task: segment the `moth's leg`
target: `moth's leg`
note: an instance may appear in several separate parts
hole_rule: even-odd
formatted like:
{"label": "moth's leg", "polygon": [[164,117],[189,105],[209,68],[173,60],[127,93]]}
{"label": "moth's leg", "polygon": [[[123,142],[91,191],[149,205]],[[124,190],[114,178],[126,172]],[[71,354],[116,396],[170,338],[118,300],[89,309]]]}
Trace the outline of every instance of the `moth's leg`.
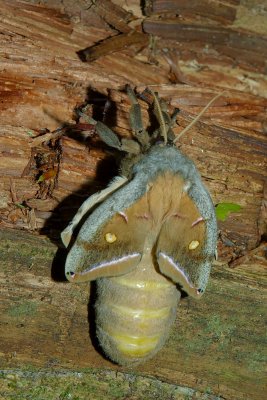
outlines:
{"label": "moth's leg", "polygon": [[181,111],[177,108],[176,107],[171,117],[171,125],[169,126],[174,127],[176,122],[176,118],[178,114],[178,113]]}
{"label": "moth's leg", "polygon": [[166,145],[169,139],[172,143],[175,137],[175,136],[172,129],[176,121],[176,116],[179,111],[180,110],[176,109],[171,117],[168,112],[168,107],[166,102],[158,97],[158,93],[151,91],[152,94],[154,99],[153,105],[154,111],[154,113],[158,121],[159,125],[159,129],[158,129],[153,133],[153,137],[157,136],[155,135],[159,135],[164,138],[164,142]]}
{"label": "moth's leg", "polygon": [[115,148],[119,150],[122,150],[120,141],[116,134],[107,126],[102,122],[94,120],[93,118],[85,114],[81,111],[77,111],[78,115],[82,117],[89,123],[93,125],[94,125],[95,129],[101,140],[109,146]]}
{"label": "moth's leg", "polygon": [[168,141],[169,139],[172,143],[175,138],[175,135],[172,128],[175,126],[176,122],[176,117],[179,112],[179,109],[176,108],[171,116],[170,117],[168,113],[168,118],[169,116],[168,125],[168,133],[167,131]]}
{"label": "moth's leg", "polygon": [[[176,122],[176,117],[179,111],[178,109],[175,109],[172,115],[170,117],[170,114],[168,112],[168,106],[166,101],[162,99],[158,99],[158,103],[161,111],[162,118],[165,123],[167,135],[167,139],[173,142],[173,141],[175,137],[174,133],[172,129]],[[157,113],[155,111],[155,113],[157,117]],[[159,122],[160,124],[160,120],[159,118]],[[160,126],[161,132],[162,130]]]}
{"label": "moth's leg", "polygon": [[101,140],[109,146],[115,148],[119,150],[121,150],[121,143],[117,135],[109,128],[103,123],[99,121],[98,121],[95,126],[95,128]]}
{"label": "moth's leg", "polygon": [[91,196],[86,200],[84,202],[78,210],[76,214],[73,219],[61,234],[61,239],[66,248],[69,244],[74,230],[86,213],[94,206],[98,203],[103,201],[107,197],[123,185],[129,180],[125,177],[117,176],[107,188],[102,190],[103,191],[98,192]]}
{"label": "moth's leg", "polygon": [[129,115],[130,125],[134,136],[142,146],[145,149],[149,147],[149,136],[146,130],[143,126],[140,103],[139,104],[134,92],[128,84],[126,88],[127,92],[127,93],[132,105],[130,109]]}
{"label": "moth's leg", "polygon": [[124,138],[122,138],[120,142],[119,138],[114,133],[111,129],[102,122],[98,122],[91,117],[87,115],[80,111],[78,111],[78,115],[82,116],[83,118],[91,124],[94,125],[95,129],[102,141],[108,145],[109,146],[117,149],[131,154],[139,154],[140,152],[140,145],[136,142],[132,140]]}

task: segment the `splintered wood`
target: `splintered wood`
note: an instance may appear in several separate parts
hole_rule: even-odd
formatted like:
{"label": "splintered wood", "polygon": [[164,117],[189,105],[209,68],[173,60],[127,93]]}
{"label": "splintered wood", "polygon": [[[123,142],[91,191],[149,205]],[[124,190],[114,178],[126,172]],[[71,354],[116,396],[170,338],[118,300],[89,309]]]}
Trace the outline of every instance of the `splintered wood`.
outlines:
{"label": "splintered wood", "polygon": [[[107,155],[101,142],[97,138],[92,126],[80,122],[50,134],[45,133],[34,138],[20,128],[15,134],[4,130],[1,136],[1,206],[1,218],[3,226],[12,226],[27,229],[39,229],[44,228],[56,237],[86,197],[104,187],[115,171],[115,160],[105,159]],[[225,222],[220,222],[219,258],[229,263],[257,246],[263,233],[259,227],[264,225],[262,210],[264,202],[264,180],[266,175],[266,138],[261,133],[267,101],[254,96],[229,92],[216,101],[197,124],[180,140],[181,149],[194,160],[212,195],[214,203],[231,202],[238,204],[242,207],[240,212],[230,215]],[[190,123],[214,95],[211,91],[198,90],[180,85],[165,86],[153,87],[172,105],[180,108],[174,132],[177,134]],[[130,131],[128,119],[129,103],[125,95],[115,90],[109,95],[113,105],[106,115],[107,121],[112,124],[114,106],[116,111],[116,132],[122,136],[129,136]],[[148,124],[147,105],[143,102],[144,124]],[[29,224],[28,212],[35,216],[35,224]],[[16,202],[12,196],[10,182],[13,183]],[[140,92],[146,88],[144,86],[136,89]],[[10,160],[11,155],[13,161],[10,167]],[[95,99],[96,105],[99,99]]]}
{"label": "splintered wood", "polygon": [[[88,196],[104,188],[118,172],[114,156],[97,136],[93,125],[77,111],[104,122],[122,138],[130,138],[129,114],[130,104],[123,88],[129,83],[141,95],[148,86],[168,103],[170,111],[179,108],[174,132],[177,136],[218,93],[224,92],[177,144],[195,163],[216,204],[225,202],[239,204],[242,208],[219,224],[218,265],[228,264],[232,269],[216,266],[211,287],[211,296],[188,314],[187,305],[181,306],[183,336],[174,335],[166,352],[139,370],[174,383],[178,382],[202,390],[210,386],[216,394],[228,399],[263,399],[264,393],[261,372],[260,326],[263,300],[263,268],[266,263],[265,252],[267,195],[266,185],[267,141],[266,131],[267,88],[266,71],[267,49],[267,29],[264,0],[245,2],[237,0],[215,1],[154,0],[141,2],[136,0],[63,1],[0,1],[1,10],[0,67],[0,225],[3,245],[0,252],[3,271],[4,323],[11,329],[5,329],[2,342],[3,365],[10,366],[28,364],[38,354],[37,366],[49,365],[49,355],[62,366],[112,366],[94,351],[88,335],[86,294],[80,289],[69,299],[69,289],[61,283],[59,295],[57,283],[51,281],[49,266],[52,260],[61,266],[62,260],[39,235],[43,235],[60,246],[60,233],[75,214],[78,208]],[[30,319],[27,309],[22,322],[16,319],[12,307],[26,299],[37,299],[38,317]],[[148,104],[140,99],[144,124],[152,129],[153,125]],[[20,230],[35,232],[26,237]],[[214,362],[219,373],[214,379]],[[201,340],[197,327],[205,333]],[[24,322],[27,328],[21,336]],[[235,320],[233,310],[238,313]],[[71,334],[72,344],[68,345]]]}

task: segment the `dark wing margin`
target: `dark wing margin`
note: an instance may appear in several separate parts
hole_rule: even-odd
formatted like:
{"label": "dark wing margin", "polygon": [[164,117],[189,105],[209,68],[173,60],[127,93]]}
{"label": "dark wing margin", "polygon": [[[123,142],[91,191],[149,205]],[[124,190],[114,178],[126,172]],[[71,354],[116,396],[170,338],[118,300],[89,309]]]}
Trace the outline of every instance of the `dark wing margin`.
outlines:
{"label": "dark wing margin", "polygon": [[[105,206],[105,202],[101,205],[88,217],[67,257],[65,271],[67,279],[73,282],[89,281],[103,277],[109,277],[122,275],[130,272],[137,266],[141,259],[146,236],[148,235],[151,229],[151,221],[145,217],[148,212],[148,206],[146,193],[130,206],[122,211],[116,212],[111,218],[94,228],[89,221],[96,221],[95,213],[101,215],[101,210]],[[113,200],[110,204],[114,205]]]}
{"label": "dark wing margin", "polygon": [[213,217],[213,206],[211,202],[211,221],[202,216],[193,199],[187,193],[183,193],[179,207],[179,213],[168,218],[164,223],[160,232],[157,244],[156,255],[160,271],[174,282],[180,285],[184,291],[195,298],[200,298],[205,290],[209,276],[211,265],[215,255],[216,248],[216,243],[213,239],[214,235],[216,236],[217,228],[216,221]]}

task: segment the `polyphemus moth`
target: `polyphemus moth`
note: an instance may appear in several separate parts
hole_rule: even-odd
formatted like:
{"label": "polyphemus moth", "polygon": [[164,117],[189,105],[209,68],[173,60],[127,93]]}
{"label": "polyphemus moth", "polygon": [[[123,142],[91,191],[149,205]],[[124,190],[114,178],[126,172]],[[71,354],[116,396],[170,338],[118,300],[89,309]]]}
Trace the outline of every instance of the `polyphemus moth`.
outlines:
{"label": "polyphemus moth", "polygon": [[97,281],[96,321],[96,334],[101,346],[105,353],[112,361],[121,365],[130,365],[139,363],[150,358],[161,349],[169,335],[170,328],[175,318],[177,306],[182,290],[197,300],[201,297],[206,288],[212,263],[216,255],[217,225],[212,201],[193,162],[176,148],[172,128],[176,114],[170,117],[163,102],[152,92],[154,100],[154,111],[159,127],[149,136],[142,123],[140,106],[132,89],[127,86],[127,92],[131,102],[130,119],[134,140],[119,139],[105,124],[92,120],[101,139],[110,146],[124,152],[125,156],[120,166],[120,176],[116,177],[107,188],[92,196],[83,203],[73,220],[61,234],[63,243],[68,247],[74,230],[85,215],[89,214],[70,249],[66,261],[65,271],[67,279],[71,282]]}

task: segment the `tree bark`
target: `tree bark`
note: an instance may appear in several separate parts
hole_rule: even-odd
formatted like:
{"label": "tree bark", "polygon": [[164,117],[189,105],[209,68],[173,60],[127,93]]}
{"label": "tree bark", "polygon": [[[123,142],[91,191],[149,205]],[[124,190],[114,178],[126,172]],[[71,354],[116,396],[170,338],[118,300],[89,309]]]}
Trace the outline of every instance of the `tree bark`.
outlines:
{"label": "tree bark", "polygon": [[[232,269],[226,266],[214,267],[206,294],[200,302],[186,298],[181,301],[177,313],[177,318],[169,339],[163,350],[155,357],[141,366],[130,369],[119,367],[104,359],[96,345],[95,340],[92,304],[89,300],[89,289],[87,284],[73,285],[62,281],[66,252],[60,251],[47,238],[13,230],[1,230],[0,252],[2,269],[1,280],[1,366],[21,379],[26,379],[25,368],[31,366],[29,379],[36,377],[37,371],[46,368],[55,375],[64,370],[85,372],[83,368],[93,368],[92,373],[100,368],[104,371],[119,371],[127,381],[127,374],[136,374],[145,377],[149,375],[159,380],[159,386],[163,381],[178,388],[187,388],[185,394],[194,399],[197,391],[211,399],[218,398],[235,399],[263,399],[265,391],[264,356],[262,350],[265,334],[264,315],[266,301],[264,267],[263,247],[248,260],[244,260],[241,266]],[[118,382],[126,398],[127,390]],[[82,377],[86,381],[90,376],[90,371]],[[99,395],[96,399],[101,398],[101,385],[99,385]],[[53,388],[57,385],[55,380]]]}
{"label": "tree bark", "polygon": [[[5,371],[6,396],[11,396],[27,378],[23,367],[33,365],[32,376],[35,380],[41,368],[55,368],[55,375],[65,368],[69,370],[68,380],[76,379],[70,374],[87,367],[121,372],[131,382],[132,374],[149,375],[157,379],[162,389],[164,381],[173,398],[196,398],[200,391],[203,398],[260,399],[264,397],[263,359],[263,313],[266,224],[266,130],[267,84],[265,75],[267,40],[266,18],[258,1],[247,3],[236,0],[207,2],[161,1],[144,2],[143,15],[138,1],[34,1],[0,1],[1,51],[0,100],[0,225],[1,229],[0,260],[2,273],[1,332],[1,364]],[[227,202],[239,204],[242,209],[219,224],[218,252],[220,265],[215,266],[207,294],[199,303],[184,298],[178,310],[177,321],[167,346],[151,361],[133,371],[115,367],[101,356],[93,346],[92,309],[87,310],[88,285],[72,286],[63,281],[63,264],[66,257],[58,236],[85,199],[105,186],[116,172],[115,158],[97,137],[92,126],[74,111],[78,108],[101,120],[105,108],[105,122],[121,137],[131,137],[128,117],[130,104],[124,91],[125,83],[131,84],[139,94],[149,86],[169,103],[170,110],[176,107],[180,110],[174,132],[178,135],[217,93],[223,94],[179,142],[178,147],[195,162],[216,204]],[[120,387],[120,380],[105,378],[108,386],[115,380],[125,399],[145,398],[143,393]],[[149,125],[151,120],[146,102],[141,101],[144,123]],[[15,369],[16,388],[9,386],[8,369]],[[144,384],[153,386],[153,378]]]}

